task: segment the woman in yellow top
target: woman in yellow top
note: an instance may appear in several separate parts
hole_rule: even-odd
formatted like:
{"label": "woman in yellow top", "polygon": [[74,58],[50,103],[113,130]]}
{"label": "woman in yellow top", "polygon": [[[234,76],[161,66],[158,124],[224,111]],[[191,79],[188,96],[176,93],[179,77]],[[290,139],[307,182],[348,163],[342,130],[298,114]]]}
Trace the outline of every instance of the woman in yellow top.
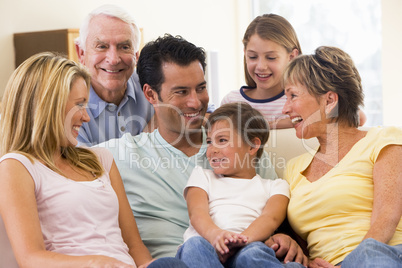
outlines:
{"label": "woman in yellow top", "polygon": [[287,101],[282,112],[290,116],[296,130],[297,137],[305,139],[317,138],[320,145],[316,151],[305,154],[289,161],[285,175],[290,185],[291,197],[288,209],[289,222],[296,233],[307,242],[310,258],[309,267],[332,267],[336,265],[344,267],[402,267],[402,164],[402,130],[395,127],[375,127],[367,131],[358,129],[359,121],[358,114],[359,106],[363,105],[363,92],[360,76],[350,56],[338,48],[330,47],[319,47],[313,55],[299,56],[290,63],[284,74],[284,84]]}

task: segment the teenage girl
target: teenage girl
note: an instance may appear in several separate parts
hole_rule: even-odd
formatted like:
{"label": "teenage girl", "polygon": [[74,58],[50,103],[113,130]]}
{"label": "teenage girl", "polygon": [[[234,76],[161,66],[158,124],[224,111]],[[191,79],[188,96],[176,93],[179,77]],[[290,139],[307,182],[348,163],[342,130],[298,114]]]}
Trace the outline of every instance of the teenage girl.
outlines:
{"label": "teenage girl", "polygon": [[244,64],[245,78],[247,85],[226,95],[220,104],[242,101],[248,102],[251,106],[259,110],[264,116],[269,123],[271,128],[287,128],[292,127],[290,119],[281,113],[286,100],[281,81],[283,72],[289,62],[298,55],[302,53],[300,45],[295,31],[291,24],[284,18],[275,14],[265,14],[255,18],[249,25],[243,37],[244,51]]}
{"label": "teenage girl", "polygon": [[[286,101],[282,83],[282,75],[288,63],[293,59],[302,53],[301,47],[295,31],[291,24],[284,17],[274,14],[265,14],[255,18],[249,25],[243,37],[244,53],[244,65],[245,79],[247,86],[243,86],[238,90],[232,91],[223,98],[221,105],[233,102],[246,102],[261,112],[268,122],[271,129],[280,128],[291,128],[293,125],[287,115],[282,114],[282,110]],[[360,126],[363,126],[367,119],[363,111],[359,109]]]}

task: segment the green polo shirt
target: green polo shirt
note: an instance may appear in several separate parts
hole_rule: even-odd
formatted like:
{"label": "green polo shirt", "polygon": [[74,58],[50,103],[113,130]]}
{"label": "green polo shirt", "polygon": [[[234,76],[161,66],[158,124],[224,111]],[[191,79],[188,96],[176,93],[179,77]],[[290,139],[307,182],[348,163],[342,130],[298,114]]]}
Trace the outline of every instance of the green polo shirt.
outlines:
{"label": "green polo shirt", "polygon": [[[203,129],[203,142],[197,154],[189,157],[163,139],[158,130],[151,133],[142,133],[136,136],[126,134],[119,139],[114,139],[98,145],[107,148],[113,153],[116,164],[123,180],[127,196],[138,226],[141,237],[151,254],[155,258],[175,256],[179,245],[183,243],[183,235],[189,224],[189,220],[186,202],[183,196],[183,192],[193,168],[198,165],[204,168],[210,168],[206,155],[206,136]],[[278,177],[266,153],[262,158],[264,165],[257,173],[263,178],[274,179]]]}

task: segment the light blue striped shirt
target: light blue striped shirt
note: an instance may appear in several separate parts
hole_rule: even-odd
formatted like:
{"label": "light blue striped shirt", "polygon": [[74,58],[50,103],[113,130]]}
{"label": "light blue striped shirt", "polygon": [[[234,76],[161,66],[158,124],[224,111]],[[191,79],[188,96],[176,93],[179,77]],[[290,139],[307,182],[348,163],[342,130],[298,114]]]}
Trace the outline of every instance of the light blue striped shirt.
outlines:
{"label": "light blue striped shirt", "polygon": [[82,125],[77,139],[80,144],[89,146],[98,144],[107,140],[122,137],[125,133],[129,133],[133,135],[139,134],[147,124],[154,114],[153,106],[147,100],[144,95],[138,80],[138,76],[135,71],[128,81],[125,95],[118,106],[112,103],[106,102],[99,97],[91,85],[87,111],[90,118],[89,122]]}

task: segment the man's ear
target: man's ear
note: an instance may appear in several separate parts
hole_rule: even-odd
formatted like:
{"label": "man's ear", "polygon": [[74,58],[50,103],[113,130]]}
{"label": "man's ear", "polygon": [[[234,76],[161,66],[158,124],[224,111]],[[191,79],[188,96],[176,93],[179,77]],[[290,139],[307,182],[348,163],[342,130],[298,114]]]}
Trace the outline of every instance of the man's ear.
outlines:
{"label": "man's ear", "polygon": [[84,54],[85,53],[83,49],[81,48],[79,44],[75,44],[75,47],[78,58],[80,63],[84,65],[85,65]]}
{"label": "man's ear", "polygon": [[145,96],[146,99],[152,104],[157,104],[157,103],[159,99],[157,92],[153,90],[149,84],[144,84],[143,88],[143,92]]}
{"label": "man's ear", "polygon": [[252,143],[249,149],[249,153],[251,156],[255,156],[260,148],[261,146],[261,140],[259,138],[255,137],[256,138],[252,138],[254,139],[250,141]]}
{"label": "man's ear", "polygon": [[137,65],[139,57],[139,52],[138,50],[135,54],[135,67]]}

